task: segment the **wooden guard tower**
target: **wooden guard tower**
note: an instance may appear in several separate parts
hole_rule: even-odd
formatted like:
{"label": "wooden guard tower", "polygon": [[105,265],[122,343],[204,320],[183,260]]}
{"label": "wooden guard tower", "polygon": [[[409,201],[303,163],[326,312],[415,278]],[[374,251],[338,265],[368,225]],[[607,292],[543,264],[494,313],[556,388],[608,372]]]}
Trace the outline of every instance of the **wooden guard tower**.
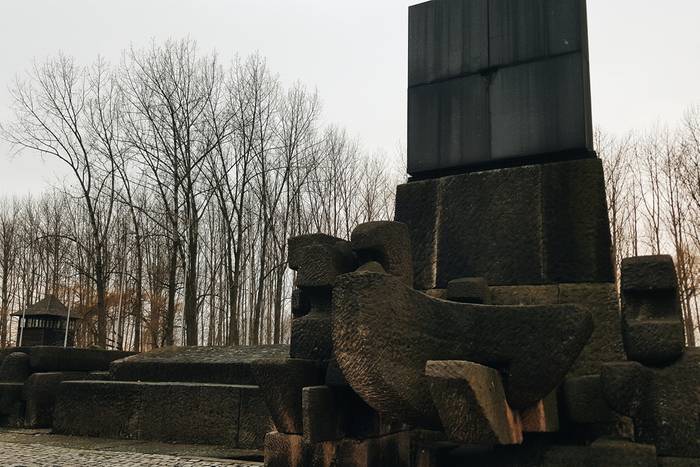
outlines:
{"label": "wooden guard tower", "polygon": [[67,345],[70,347],[74,346],[77,321],[82,318],[76,314],[70,313],[66,306],[52,294],[42,300],[30,306],[23,312],[14,313],[13,316],[19,317],[19,324],[17,334],[17,342],[19,346],[63,346],[66,338],[66,325],[69,318],[70,322],[68,329]]}

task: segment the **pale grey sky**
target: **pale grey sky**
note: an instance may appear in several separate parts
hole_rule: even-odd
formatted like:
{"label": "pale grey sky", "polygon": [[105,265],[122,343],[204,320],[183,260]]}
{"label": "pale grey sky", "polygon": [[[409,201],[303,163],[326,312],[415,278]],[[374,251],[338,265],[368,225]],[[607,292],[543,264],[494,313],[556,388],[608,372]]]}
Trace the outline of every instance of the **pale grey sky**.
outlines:
{"label": "pale grey sky", "polygon": [[[287,84],[297,79],[318,90],[324,102],[324,119],[346,127],[352,135],[359,136],[369,151],[382,150],[391,153],[405,140],[407,44],[407,7],[420,1],[409,0],[0,0],[0,121],[10,119],[8,90],[16,75],[31,67],[35,59],[40,61],[61,51],[89,65],[99,54],[114,62],[130,44],[140,47],[155,41],[188,36],[196,40],[202,50],[216,50],[223,61],[229,61],[236,53],[246,55],[257,50],[268,59],[268,64]],[[616,133],[648,127],[656,123],[674,124],[690,104],[700,104],[700,2],[693,0],[588,0],[593,106],[594,123]],[[29,153],[10,159],[8,146],[0,141],[0,195],[38,193],[54,181],[58,166]]]}

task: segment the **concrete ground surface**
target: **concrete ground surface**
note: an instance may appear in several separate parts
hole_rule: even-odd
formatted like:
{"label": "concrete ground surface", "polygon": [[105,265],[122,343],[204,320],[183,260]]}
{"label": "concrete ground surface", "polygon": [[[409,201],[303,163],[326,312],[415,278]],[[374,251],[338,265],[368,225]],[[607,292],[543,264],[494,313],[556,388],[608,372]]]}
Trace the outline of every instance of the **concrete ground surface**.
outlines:
{"label": "concrete ground surface", "polygon": [[176,444],[129,440],[118,440],[54,435],[46,430],[0,429],[0,467],[26,467],[121,466],[194,467],[247,467],[262,466],[261,453],[257,451],[236,450],[218,446],[211,446]]}

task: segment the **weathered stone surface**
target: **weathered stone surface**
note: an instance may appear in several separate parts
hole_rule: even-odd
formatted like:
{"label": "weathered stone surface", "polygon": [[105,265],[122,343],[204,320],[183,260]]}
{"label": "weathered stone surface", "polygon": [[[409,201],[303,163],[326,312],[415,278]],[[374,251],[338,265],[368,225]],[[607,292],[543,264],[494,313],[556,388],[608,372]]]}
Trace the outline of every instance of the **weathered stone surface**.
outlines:
{"label": "weathered stone surface", "polygon": [[295,288],[292,293],[291,302],[291,309],[293,317],[300,317],[305,315],[309,313],[311,306],[308,296],[299,288]]}
{"label": "weathered stone surface", "polygon": [[507,403],[505,393],[499,372],[491,368],[465,361],[427,361],[425,372],[430,382],[430,392],[444,429],[449,440],[462,444],[480,446],[519,444],[523,441],[522,428],[518,415],[511,410]]}
{"label": "weathered stone surface", "polygon": [[290,357],[296,359],[321,360],[326,360],[331,357],[333,348],[332,346],[331,331],[332,327],[330,314],[312,312],[303,317],[292,319],[292,325],[291,336]]}
{"label": "weathered stone surface", "polygon": [[545,467],[571,467],[572,465],[584,467],[657,467],[657,454],[653,445],[638,444],[625,441],[604,440],[593,443],[590,447],[576,446],[554,446],[547,450],[541,465]]}
{"label": "weathered stone surface", "polygon": [[108,370],[111,362],[120,359],[134,355],[134,352],[116,351],[112,350],[92,349],[70,348],[42,346],[32,347],[28,350],[30,357],[30,365],[32,372],[71,372],[104,371]]}
{"label": "weathered stone surface", "polygon": [[436,241],[438,218],[438,210],[440,209],[442,192],[440,188],[440,184],[435,181],[427,181],[425,182],[414,182],[398,186],[396,195],[395,212],[395,220],[406,224],[409,228],[412,252],[414,277],[414,288],[420,290],[432,289],[436,287],[437,245]]}
{"label": "weathered stone surface", "polygon": [[445,1],[420,3],[409,8],[409,86],[429,83],[438,80],[474,73],[489,67],[488,33],[489,21],[487,0],[477,0],[466,2],[462,0],[449,0]]}
{"label": "weathered stone surface", "polygon": [[585,0],[533,0],[525,3],[520,0],[446,0],[422,3],[409,8],[409,114],[408,171],[414,175],[458,168],[500,159],[572,152],[584,154],[592,150],[592,133]]}
{"label": "weathered stone surface", "polygon": [[628,358],[647,365],[661,365],[668,364],[681,356],[685,347],[685,333],[677,286],[677,279],[673,259],[669,256],[649,256],[623,259],[621,269],[621,277],[623,324],[623,341]]}
{"label": "weathered stone surface", "polygon": [[[467,277],[484,277],[492,286],[614,282],[602,165],[598,158],[471,173],[422,182],[414,182],[399,188],[397,198],[396,219],[409,225],[414,245],[414,268],[420,280],[414,281],[417,289],[445,288],[451,280]],[[430,284],[435,270],[435,284]]]}
{"label": "weathered stone surface", "polygon": [[559,285],[524,285],[522,286],[491,286],[490,290],[492,305],[532,305],[555,304],[559,304]]}
{"label": "weathered stone surface", "polygon": [[20,382],[0,382],[0,426],[7,426],[14,427],[23,426],[24,419],[25,405],[22,397],[24,384]]}
{"label": "weathered stone surface", "polygon": [[531,407],[520,411],[520,419],[523,433],[551,433],[559,431],[560,427],[557,391],[555,390],[548,396]]}
{"label": "weathered stone surface", "polygon": [[235,384],[250,385],[255,383],[251,370],[251,362],[266,358],[283,358],[289,355],[289,346],[273,346],[227,347],[164,347],[113,362],[110,367],[112,379],[124,381],[177,382],[196,382],[218,384]]}
{"label": "weathered stone surface", "polygon": [[700,427],[697,422],[700,417],[700,394],[697,389],[700,385],[700,350],[687,350],[683,356],[672,365],[661,368],[644,367],[636,362],[606,364],[601,375],[605,397],[615,410],[634,419],[636,439],[640,442],[654,444],[660,456],[673,457],[700,457]]}
{"label": "weathered stone surface", "polygon": [[490,292],[487,281],[482,278],[465,278],[449,281],[447,289],[447,299],[453,301],[464,303],[485,304],[490,304]]}
{"label": "weathered stone surface", "polygon": [[[299,237],[289,240],[290,250],[290,268],[297,271],[296,285],[301,289],[310,288],[328,288],[332,287],[338,275],[353,271],[357,266],[356,259],[349,242],[337,239],[334,243],[329,243],[332,237],[314,235]],[[292,253],[292,245],[294,245],[294,253]]]}
{"label": "weathered stone surface", "polygon": [[567,418],[574,423],[590,424],[595,423],[611,423],[617,421],[617,416],[605,399],[602,386],[600,375],[590,375],[586,376],[567,378],[564,383],[562,393]]}
{"label": "weathered stone surface", "polygon": [[700,467],[700,459],[696,458],[688,458],[666,457],[658,457],[658,467]]}
{"label": "weathered stone surface", "polygon": [[578,376],[600,374],[602,362],[613,362],[626,359],[622,343],[620,311],[617,296],[616,288],[614,283],[582,283],[580,284],[567,284],[532,286],[508,286],[490,287],[493,305],[528,305],[573,303],[585,308],[591,313],[594,323],[594,330],[591,338],[572,368],[570,376]]}
{"label": "weathered stone surface", "polygon": [[24,382],[29,376],[31,372],[30,367],[30,360],[28,354],[21,352],[13,352],[5,357],[0,365],[0,382],[6,383],[19,382]]}
{"label": "weathered stone surface", "polygon": [[73,381],[90,379],[90,376],[84,372],[57,372],[53,373],[36,373],[32,374],[25,384],[23,391],[23,397],[26,402],[25,426],[36,428],[50,428],[53,423],[53,414],[57,392],[59,388],[59,384],[64,381]]}
{"label": "weathered stone surface", "polygon": [[[212,444],[243,448],[256,448],[262,445],[244,444],[251,440],[261,442],[264,433],[270,429],[270,423],[255,437],[240,437],[239,423],[242,413],[251,418],[253,414],[248,405],[245,412],[241,411],[242,393],[258,391],[258,387],[191,383],[149,383],[127,382],[71,381],[60,383],[54,416],[54,430],[61,434]],[[256,417],[269,418],[263,405],[259,405]]]}
{"label": "weathered stone surface", "polygon": [[304,259],[304,254],[303,249],[308,246],[321,244],[322,245],[333,246],[338,242],[342,242],[343,239],[320,233],[292,237],[288,239],[288,264],[290,269],[297,270],[302,266]]}
{"label": "weathered stone surface", "polygon": [[377,261],[382,266],[386,273],[402,278],[408,287],[413,285],[413,266],[412,262],[410,236],[408,225],[398,222],[372,222],[359,225],[352,231],[351,242],[352,248],[357,256],[359,265]]}
{"label": "weathered stone surface", "polygon": [[250,367],[256,381],[259,386],[276,428],[278,432],[290,434],[303,434],[302,390],[306,387],[318,386],[323,384],[323,372],[319,362],[311,360],[289,359],[267,359],[254,362]]}
{"label": "weathered stone surface", "polygon": [[559,303],[574,303],[583,307],[589,311],[593,317],[594,329],[591,338],[574,365],[571,371],[571,376],[578,376],[600,374],[602,363],[624,360],[625,356],[622,340],[620,311],[615,283],[599,283],[595,284],[559,284]]}
{"label": "weathered stone surface", "polygon": [[328,441],[335,441],[342,438],[342,433],[340,427],[340,421],[338,416],[337,405],[332,389],[327,386],[316,386],[312,387],[306,387],[302,391],[303,428],[305,441],[313,444]]}
{"label": "weathered stone surface", "polygon": [[[672,257],[665,255],[657,256],[646,256],[626,258],[622,260],[621,269],[621,291],[626,292],[672,291],[677,290],[677,277],[674,263]],[[673,310],[668,310],[667,313],[673,312]]]}
{"label": "weathered stone surface", "polygon": [[334,467],[338,466],[357,467],[443,467],[436,463],[428,463],[431,451],[426,448],[428,445],[444,438],[437,433],[415,431],[394,434],[363,440],[345,439],[333,442],[326,442],[313,445],[304,441],[302,435],[293,435],[274,432],[267,434],[265,442],[265,467]]}
{"label": "weathered stone surface", "polygon": [[536,155],[578,150],[584,153],[593,149],[590,98],[588,78],[588,65],[582,53],[574,53],[533,62],[528,62],[499,70],[495,75],[489,88],[490,110],[491,159],[507,159],[519,156]]}
{"label": "weathered stone surface", "polygon": [[489,114],[489,77],[476,74],[409,88],[408,95],[408,172],[413,175],[449,168],[456,168],[485,162],[491,160],[491,140]]}
{"label": "weathered stone surface", "polygon": [[[440,423],[433,405],[424,373],[425,363],[429,360],[467,360],[506,371],[506,392],[509,404],[516,410],[530,407],[549,394],[559,384],[590,336],[592,329],[591,315],[572,305],[528,307],[502,307],[462,304],[432,299],[426,295],[408,288],[391,276],[367,273],[341,275],[334,290],[333,337],[335,355],[346,378],[355,391],[373,408],[383,414],[417,426],[432,427]],[[387,327],[387,317],[391,318],[391,325]]]}
{"label": "weathered stone surface", "polygon": [[365,272],[384,273],[386,274],[388,272],[384,268],[379,262],[375,261],[370,261],[358,267],[357,271]]}

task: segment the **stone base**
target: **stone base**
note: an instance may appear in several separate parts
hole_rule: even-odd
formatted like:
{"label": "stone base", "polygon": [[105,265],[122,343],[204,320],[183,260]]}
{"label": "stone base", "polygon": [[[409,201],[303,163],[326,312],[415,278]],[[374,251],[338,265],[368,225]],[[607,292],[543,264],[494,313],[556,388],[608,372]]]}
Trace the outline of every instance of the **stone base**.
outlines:
{"label": "stone base", "polygon": [[69,435],[222,445],[235,448],[253,449],[262,447],[265,434],[271,429],[272,423],[257,386],[245,386],[181,383],[151,383],[100,381],[72,381],[60,383],[54,415],[54,429],[56,433]]}

